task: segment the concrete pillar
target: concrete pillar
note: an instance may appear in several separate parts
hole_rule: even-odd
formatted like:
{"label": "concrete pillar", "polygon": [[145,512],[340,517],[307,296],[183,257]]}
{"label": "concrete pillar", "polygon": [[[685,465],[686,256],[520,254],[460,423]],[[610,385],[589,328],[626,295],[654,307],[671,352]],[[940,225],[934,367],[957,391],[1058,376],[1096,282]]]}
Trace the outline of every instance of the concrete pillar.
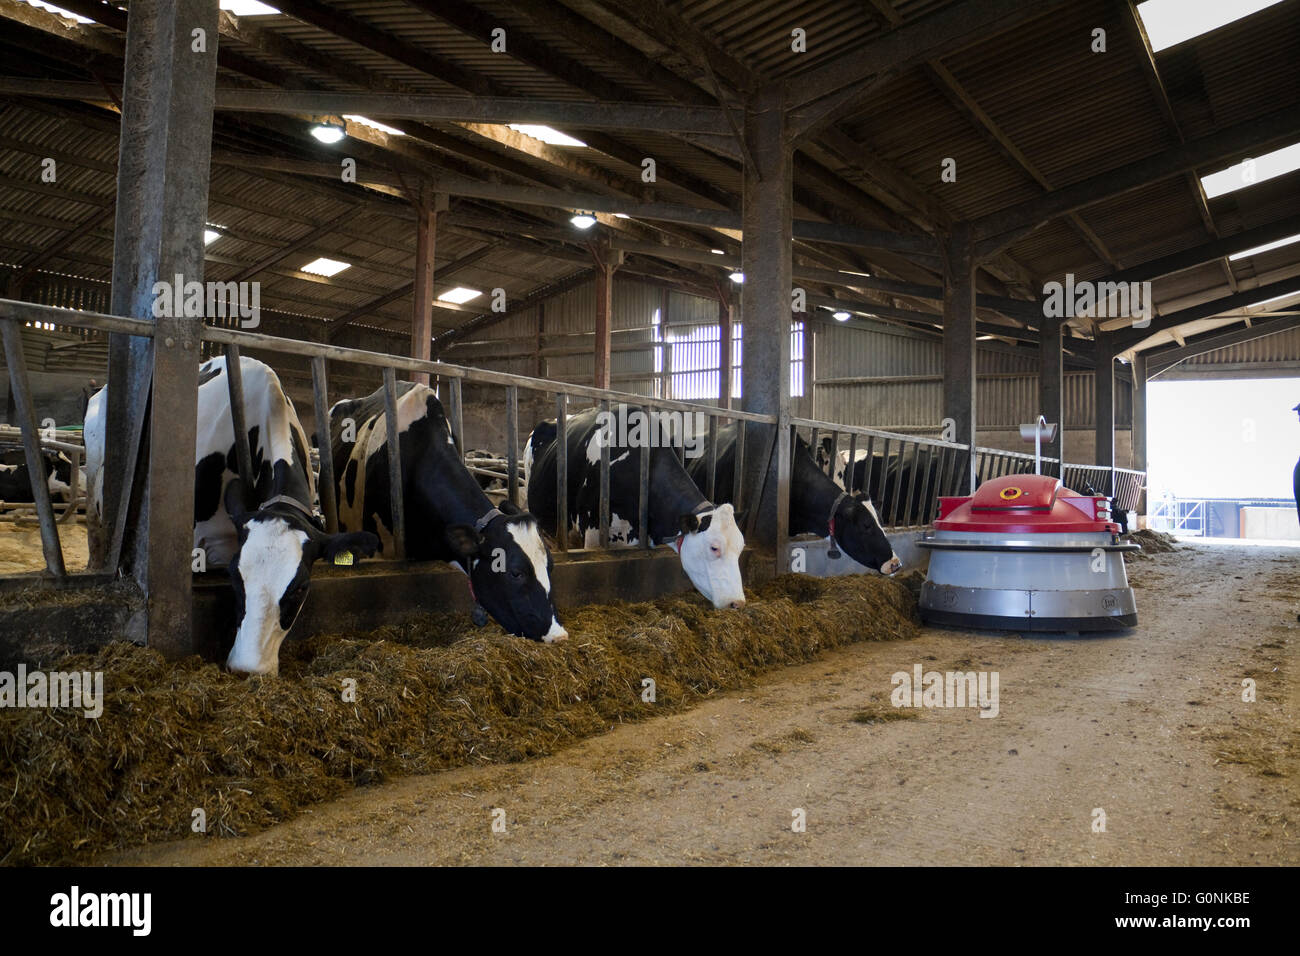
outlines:
{"label": "concrete pillar", "polygon": [[[447,194],[422,194],[415,204],[417,224],[417,247],[415,267],[411,354],[414,359],[431,359],[432,325],[432,314],[434,297],[436,224],[438,213],[447,209]],[[412,381],[429,385],[429,373],[413,373]]]}
{"label": "concrete pillar", "polygon": [[[1044,443],[1042,450],[1043,456],[1063,460],[1064,416],[1062,323],[1059,318],[1045,316],[1041,321],[1040,327],[1039,412],[1044,415],[1049,423],[1059,423],[1056,439],[1050,443]],[[1044,465],[1044,473],[1061,476],[1061,467]]]}
{"label": "concrete pillar", "polygon": [[[1132,468],[1143,472],[1148,468],[1147,449],[1147,356],[1140,352],[1134,355],[1131,366],[1132,378],[1132,428],[1131,435],[1132,457]],[[1138,514],[1146,514],[1146,493],[1144,484],[1144,489],[1139,499]]]}
{"label": "concrete pillar", "polygon": [[[140,318],[153,318],[154,282],[204,281],[204,224],[206,218],[218,30],[218,0],[141,0],[132,4],[128,23],[118,170],[111,311]],[[150,645],[171,656],[192,653],[191,563],[200,317],[156,317],[153,344],[117,334],[110,338],[110,355],[106,495],[110,563],[139,584],[147,596],[147,619],[131,622],[132,637],[146,636]],[[144,427],[149,403],[160,412]]]}
{"label": "concrete pillar", "polygon": [[788,518],[789,443],[783,421],[789,417],[792,250],[792,149],[787,141],[782,96],[775,86],[759,90],[746,105],[744,132],[753,162],[744,171],[742,222],[743,227],[741,313],[743,325],[742,360],[742,409],[781,418],[774,437],[771,425],[746,425],[745,503],[754,513],[753,536],[759,544],[773,548],[785,540]]}
{"label": "concrete pillar", "polygon": [[[964,222],[953,225],[952,233],[945,245],[944,266],[943,371],[943,415],[953,423],[952,440],[974,446],[976,441],[976,370],[975,262],[973,257],[968,226]],[[973,492],[975,485],[975,457],[972,453],[968,489]]]}
{"label": "concrete pillar", "polygon": [[[1114,363],[1115,347],[1113,335],[1101,333],[1096,336],[1096,360],[1094,401],[1095,415],[1095,465],[1113,469],[1115,463],[1114,395],[1115,383]],[[1108,479],[1106,488],[1096,489],[1104,494],[1113,495],[1114,489]]]}

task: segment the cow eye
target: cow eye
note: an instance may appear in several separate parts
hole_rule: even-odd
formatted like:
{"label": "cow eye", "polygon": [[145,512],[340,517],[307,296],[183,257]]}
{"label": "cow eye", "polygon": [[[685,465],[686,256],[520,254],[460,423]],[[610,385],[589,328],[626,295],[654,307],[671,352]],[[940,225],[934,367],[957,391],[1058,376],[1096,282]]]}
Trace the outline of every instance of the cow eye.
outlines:
{"label": "cow eye", "polygon": [[715,544],[710,546],[711,553],[715,556],[721,556],[721,547]]}

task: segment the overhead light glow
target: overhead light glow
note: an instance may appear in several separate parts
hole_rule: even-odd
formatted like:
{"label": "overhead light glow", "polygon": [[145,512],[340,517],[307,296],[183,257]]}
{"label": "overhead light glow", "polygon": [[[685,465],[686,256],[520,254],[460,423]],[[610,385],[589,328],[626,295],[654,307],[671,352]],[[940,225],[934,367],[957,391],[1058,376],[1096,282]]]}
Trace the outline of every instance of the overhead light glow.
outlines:
{"label": "overhead light glow", "polygon": [[585,230],[590,228],[598,222],[595,217],[589,214],[583,213],[579,213],[570,218],[571,223],[579,229]]}
{"label": "overhead light glow", "polygon": [[710,252],[716,255],[725,255],[725,251],[721,249],[711,249]]}
{"label": "overhead light glow", "polygon": [[1249,158],[1228,168],[1200,178],[1207,198],[1214,198],[1294,171],[1300,167],[1300,142],[1257,157]]}
{"label": "overhead light glow", "polygon": [[483,294],[480,290],[475,290],[464,287],[456,287],[438,296],[437,300],[457,304],[463,304]]}
{"label": "overhead light glow", "polygon": [[742,272],[734,272],[729,275],[730,280],[735,283],[740,284],[744,282],[744,276]]}
{"label": "overhead light glow", "polygon": [[221,234],[211,229],[204,229],[204,242],[205,246],[220,238]]}
{"label": "overhead light glow", "polygon": [[379,131],[392,136],[405,136],[404,132],[394,128],[360,115],[354,114],[344,114],[343,118],[347,120]]}
{"label": "overhead light glow", "polygon": [[1277,3],[1282,0],[1233,0],[1229,3],[1222,0],[1147,0],[1137,5],[1137,9],[1150,41],[1153,51],[1158,52],[1246,17]]}
{"label": "overhead light glow", "polygon": [[226,11],[236,16],[259,16],[279,14],[279,10],[256,0],[220,0],[219,9]]}
{"label": "overhead light glow", "polygon": [[311,135],[323,143],[328,144],[336,143],[343,139],[345,134],[345,130],[342,126],[329,123],[322,123],[311,127]]}
{"label": "overhead light glow", "polygon": [[1300,234],[1296,234],[1273,242],[1249,249],[1230,255],[1229,259],[1233,261],[1269,251],[1300,241]]}
{"label": "overhead light glow", "polygon": [[838,321],[843,322],[848,320],[851,316],[849,312],[841,310],[833,312],[833,318]]}
{"label": "overhead light glow", "polygon": [[615,218],[624,219],[628,219],[632,218],[629,215],[621,213],[614,213]]}
{"label": "overhead light glow", "polygon": [[567,135],[548,126],[528,124],[507,124],[510,128],[551,145],[578,147],[587,147],[586,143]]}
{"label": "overhead light glow", "polygon": [[351,264],[323,257],[321,257],[301,267],[301,271],[326,277],[331,277],[349,268]]}

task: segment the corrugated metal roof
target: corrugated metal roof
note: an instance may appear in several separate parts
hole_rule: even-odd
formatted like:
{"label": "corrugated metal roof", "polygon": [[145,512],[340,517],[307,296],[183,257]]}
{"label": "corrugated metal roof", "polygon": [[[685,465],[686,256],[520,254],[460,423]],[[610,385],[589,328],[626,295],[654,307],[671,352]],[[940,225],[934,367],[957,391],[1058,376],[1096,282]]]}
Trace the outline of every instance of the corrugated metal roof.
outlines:
{"label": "corrugated metal roof", "polygon": [[[1054,188],[1067,186],[1164,149],[1300,101],[1300,0],[1289,0],[1155,56],[1179,129],[1174,130],[1161,112],[1125,6],[1102,0],[1059,4],[999,36],[968,45],[942,60],[955,82]],[[674,102],[636,60],[600,51],[600,36],[639,48],[701,90],[708,90],[689,41],[651,23],[638,27],[598,0],[565,0],[565,8],[592,24],[594,42],[556,25],[533,3],[467,0],[485,21],[506,29],[507,53],[493,53],[487,38],[451,25],[455,15],[398,0],[330,0],[316,6],[391,36],[410,54],[396,58],[368,49],[346,24],[334,33],[286,15],[245,18],[247,23],[345,66],[338,77],[223,37],[223,46],[327,88],[346,89],[356,67],[413,91],[449,93],[461,89],[430,74],[444,70],[471,88],[557,100],[590,101],[592,92],[519,56],[512,37],[584,69],[635,102]],[[213,167],[209,218],[230,230],[211,249],[210,276],[227,279],[364,201],[354,215],[260,275],[269,307],[328,320],[406,284],[414,263],[414,223],[398,200],[324,181],[217,164]],[[861,150],[854,176],[888,207],[908,209],[915,190],[957,218],[980,216],[1041,195],[1045,188],[1015,162],[922,66],[876,87],[841,129]],[[16,98],[0,103],[0,254],[21,264],[107,209],[113,198],[117,144],[115,116],[95,109]],[[881,5],[844,0],[678,0],[665,9],[758,76],[769,80],[793,75],[850,54],[887,28]],[[1081,217],[1123,267],[1195,246],[1210,239],[1186,177],[1176,176],[1086,208]],[[667,134],[618,133],[629,154],[619,159],[594,149],[555,150],[639,190],[638,154],[659,163],[655,199],[712,206],[690,187],[694,179],[736,198],[743,188],[737,164]],[[513,241],[453,277],[458,284],[504,289],[515,299],[573,270],[582,246],[569,243],[556,259]],[[1012,245],[1007,252],[1035,281],[1061,276],[1097,277],[1111,270],[1074,224],[1058,219]],[[1300,176],[1293,175],[1209,202],[1216,233],[1226,235],[1300,213]],[[220,119],[214,136],[219,148],[320,162],[326,155],[293,124],[247,116]],[[452,124],[433,124],[464,145],[452,168],[462,173],[482,167],[463,153],[509,157],[514,169],[496,174],[504,182],[576,182],[572,174]],[[0,41],[13,73],[76,79],[83,64],[59,57],[67,42],[23,44],[27,27]],[[111,220],[69,243],[46,267],[102,281],[110,276]],[[1156,300],[1162,304],[1231,292],[1223,267],[1210,264],[1156,281]],[[1239,284],[1300,262],[1299,245],[1231,264]],[[438,264],[442,267],[478,247],[486,235],[477,228],[438,230]],[[795,182],[852,221],[877,224],[871,203],[855,207],[817,181]],[[346,260],[354,266],[331,283],[311,282],[293,273],[317,254]],[[397,299],[357,323],[398,330],[409,327],[410,300]],[[954,5],[958,0],[899,0],[891,6],[905,23]],[[34,164],[45,154],[60,156],[57,189],[32,179]],[[508,215],[553,224],[558,216],[534,207],[515,207]],[[452,328],[470,314],[438,310],[434,322]],[[791,29],[807,31],[807,53],[791,51]],[[509,206],[475,201],[464,207],[504,216]],[[957,181],[941,182],[940,162],[956,159]],[[1091,51],[1092,30],[1107,30],[1107,52]],[[93,24],[90,33],[120,43],[120,32]],[[440,146],[421,152],[433,164],[449,156]],[[901,177],[914,187],[899,195],[891,184]],[[677,240],[690,231],[655,225]]]}

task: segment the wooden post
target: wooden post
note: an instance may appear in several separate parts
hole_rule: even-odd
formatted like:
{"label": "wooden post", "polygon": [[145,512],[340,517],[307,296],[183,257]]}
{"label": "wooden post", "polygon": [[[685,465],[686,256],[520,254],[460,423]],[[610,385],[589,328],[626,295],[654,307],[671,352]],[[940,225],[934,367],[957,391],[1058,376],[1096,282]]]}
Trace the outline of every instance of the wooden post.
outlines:
{"label": "wooden post", "polygon": [[[133,3],[127,29],[122,118],[119,146],[111,310],[114,314],[155,319],[152,342],[119,334],[110,338],[105,501],[111,565],[137,582],[147,597],[145,617],[131,620],[126,637],[141,638],[170,657],[193,653],[191,578],[200,316],[176,315],[173,310],[155,309],[154,283],[202,283],[204,276],[204,230],[207,206],[218,27],[217,0],[143,0]],[[149,416],[150,404],[161,413]],[[175,289],[172,304],[183,295]]]}
{"label": "wooden post", "polygon": [[[417,227],[417,244],[413,298],[413,313],[411,354],[413,358],[427,360],[431,359],[432,325],[432,313],[434,297],[435,246],[437,214],[447,209],[448,199],[447,194],[422,192],[415,204]],[[419,384],[429,385],[430,381],[428,372],[414,372],[411,379]]]}
{"label": "wooden post", "polygon": [[332,439],[329,416],[327,369],[327,360],[322,356],[314,356],[311,360],[315,429],[320,455],[320,476],[318,494],[328,533],[333,534],[338,532],[338,519],[336,489],[336,479],[334,475],[332,453]]}
{"label": "wooden post", "polygon": [[[1041,320],[1039,333],[1040,343],[1039,411],[1049,422],[1058,424],[1056,439],[1050,442],[1044,441],[1041,449],[1043,458],[1055,458],[1060,462],[1064,461],[1063,453],[1065,424],[1064,419],[1063,356],[1062,340],[1064,329],[1060,318],[1044,316]],[[1061,465],[1044,465],[1044,473],[1062,477]]]}
{"label": "wooden post", "polygon": [[1107,469],[1106,488],[1098,488],[1099,493],[1114,495],[1113,470],[1115,464],[1114,405],[1115,376],[1114,371],[1115,342],[1113,334],[1099,333],[1096,337],[1096,359],[1094,403],[1095,411],[1095,465]]}
{"label": "wooden post", "polygon": [[956,223],[945,246],[944,268],[943,363],[943,412],[955,425],[951,440],[971,446],[970,469],[967,474],[968,490],[972,494],[976,486],[975,466],[976,422],[976,358],[975,267],[968,224]]}
{"label": "wooden post", "polygon": [[719,407],[730,408],[733,371],[732,364],[732,349],[734,306],[726,290],[720,290],[721,294],[719,301]]}
{"label": "wooden post", "polygon": [[[1139,352],[1134,354],[1131,366],[1132,376],[1132,423],[1131,428],[1132,468],[1143,472],[1147,470],[1147,359],[1145,353]],[[1142,515],[1146,514],[1146,491],[1144,482],[1136,507],[1138,514]]]}
{"label": "wooden post", "polygon": [[596,265],[596,304],[594,358],[594,387],[610,389],[610,367],[612,336],[612,315],[613,275],[623,260],[623,251],[610,248],[608,240],[603,240],[592,248],[592,252]]}
{"label": "wooden post", "polygon": [[783,545],[788,524],[790,461],[789,433],[792,248],[792,150],[788,140],[781,91],[776,85],[760,89],[746,105],[744,134],[753,159],[745,166],[742,217],[743,224],[741,313],[744,324],[742,397],[744,410],[777,417],[777,426],[745,424],[754,449],[775,448],[775,453],[750,455],[745,474],[746,494],[759,544],[776,549]]}

